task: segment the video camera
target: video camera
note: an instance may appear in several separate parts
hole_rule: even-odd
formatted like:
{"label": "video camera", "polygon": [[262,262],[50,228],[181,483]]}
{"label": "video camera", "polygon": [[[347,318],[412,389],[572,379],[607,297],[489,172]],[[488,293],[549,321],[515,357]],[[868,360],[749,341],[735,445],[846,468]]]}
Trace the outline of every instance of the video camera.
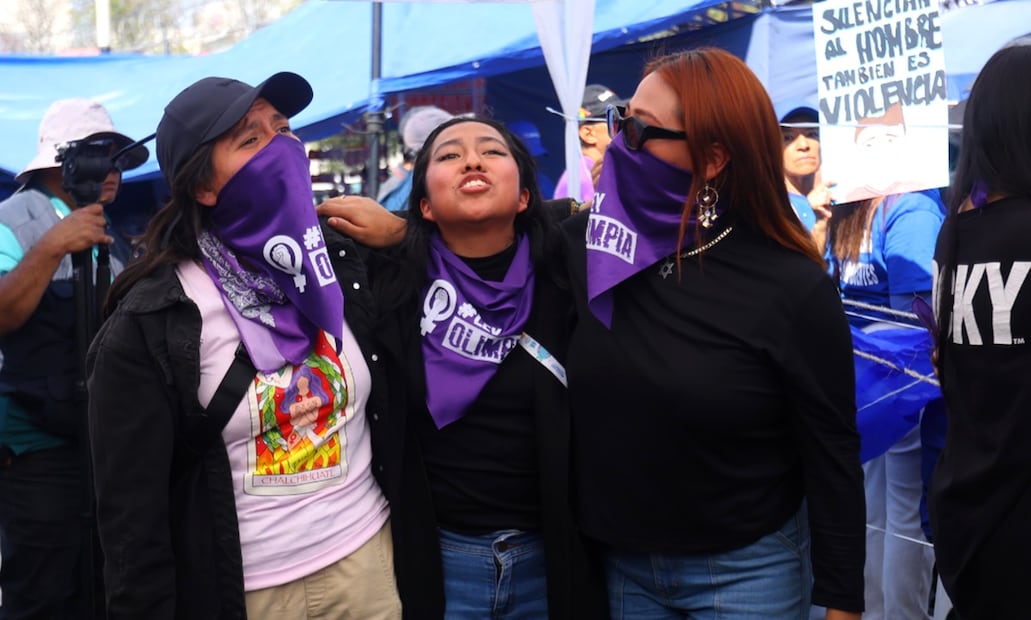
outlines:
{"label": "video camera", "polygon": [[113,168],[121,169],[119,163],[121,152],[113,154],[115,143],[112,138],[95,138],[71,141],[58,147],[57,162],[61,163],[62,186],[75,200],[78,206],[95,203],[100,199],[104,180]]}

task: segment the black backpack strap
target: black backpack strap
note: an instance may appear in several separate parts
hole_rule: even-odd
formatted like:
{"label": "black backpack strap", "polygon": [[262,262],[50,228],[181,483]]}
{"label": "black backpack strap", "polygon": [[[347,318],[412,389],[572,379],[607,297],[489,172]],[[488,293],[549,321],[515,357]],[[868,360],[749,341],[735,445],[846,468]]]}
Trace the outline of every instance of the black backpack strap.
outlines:
{"label": "black backpack strap", "polygon": [[242,342],[236,348],[233,362],[223,378],[206,409],[206,422],[208,427],[208,431],[202,431],[199,436],[209,441],[219,435],[233,414],[255,377],[256,370]]}

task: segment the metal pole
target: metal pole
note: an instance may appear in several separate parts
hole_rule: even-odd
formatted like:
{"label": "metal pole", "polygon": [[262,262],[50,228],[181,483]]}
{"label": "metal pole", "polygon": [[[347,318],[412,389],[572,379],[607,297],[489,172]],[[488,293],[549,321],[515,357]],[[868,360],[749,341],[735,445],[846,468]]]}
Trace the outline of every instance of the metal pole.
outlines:
{"label": "metal pole", "polygon": [[367,196],[375,199],[378,193],[379,185],[379,174],[380,144],[384,121],[381,102],[379,100],[379,82],[381,75],[382,25],[382,3],[377,1],[372,3],[371,83],[371,101],[374,108],[365,114],[367,136],[369,151],[367,170],[366,189],[363,193]]}

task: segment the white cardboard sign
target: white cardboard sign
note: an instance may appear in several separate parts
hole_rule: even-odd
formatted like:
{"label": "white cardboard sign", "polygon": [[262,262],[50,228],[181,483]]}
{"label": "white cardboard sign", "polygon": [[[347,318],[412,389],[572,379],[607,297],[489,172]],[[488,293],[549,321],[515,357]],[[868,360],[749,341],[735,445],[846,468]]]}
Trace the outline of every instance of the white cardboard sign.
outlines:
{"label": "white cardboard sign", "polygon": [[827,0],[813,5],[821,131],[822,179],[833,182],[832,195],[837,204],[877,196],[941,187],[948,185],[948,106],[942,36],[938,0]]}

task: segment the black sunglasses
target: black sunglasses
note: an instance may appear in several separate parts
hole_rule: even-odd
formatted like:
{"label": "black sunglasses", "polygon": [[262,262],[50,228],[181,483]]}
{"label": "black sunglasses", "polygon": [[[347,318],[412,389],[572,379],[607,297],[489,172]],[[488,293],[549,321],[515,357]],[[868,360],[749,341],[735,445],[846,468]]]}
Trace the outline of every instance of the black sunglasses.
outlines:
{"label": "black sunglasses", "polygon": [[625,116],[627,107],[610,105],[606,108],[606,117],[607,125],[610,136],[615,136],[617,132],[622,133],[625,146],[632,151],[638,151],[650,139],[687,140],[687,134],[683,131],[677,131],[648,125],[634,116]]}

